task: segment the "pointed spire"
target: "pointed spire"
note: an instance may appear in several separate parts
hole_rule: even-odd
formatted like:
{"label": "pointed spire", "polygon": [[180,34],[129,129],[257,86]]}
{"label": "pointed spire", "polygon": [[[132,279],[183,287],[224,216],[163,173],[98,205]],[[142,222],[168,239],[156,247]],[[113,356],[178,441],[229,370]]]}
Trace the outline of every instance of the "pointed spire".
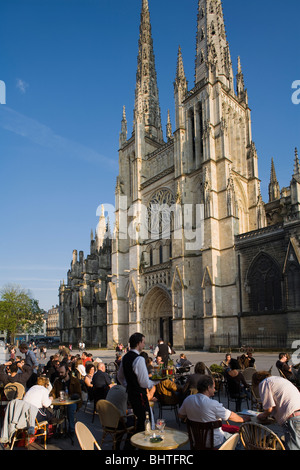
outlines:
{"label": "pointed spire", "polygon": [[96,233],[97,249],[98,250],[103,246],[104,238],[105,240],[106,228],[106,223],[104,210],[104,206],[102,204],[101,206],[101,214],[99,218],[99,222],[96,229]]}
{"label": "pointed spire", "polygon": [[242,70],[240,57],[238,57],[238,69],[236,77],[236,92],[238,99],[247,103],[248,102],[248,98],[247,91],[245,88],[244,77]]}
{"label": "pointed spire", "polygon": [[280,199],[280,187],[278,182],[277,179],[274,162],[274,161],[272,157],[271,164],[271,172],[270,176],[269,193],[269,202],[271,202]]}
{"label": "pointed spire", "polygon": [[182,55],[181,47],[179,45],[177,60],[177,66],[176,73],[175,84],[173,84],[177,86],[177,89],[181,84],[181,86],[186,93],[187,89],[187,82],[184,69]]}
{"label": "pointed spire", "polygon": [[121,148],[123,144],[127,141],[127,123],[125,106],[123,106],[123,112],[121,124],[121,131],[119,139],[119,143],[120,147]]}
{"label": "pointed spire", "polygon": [[217,80],[221,80],[227,87],[233,91],[233,73],[229,47],[226,36],[222,5],[221,0],[199,0],[198,5],[197,33],[196,48],[195,84],[204,79]]}
{"label": "pointed spire", "polygon": [[295,155],[294,172],[294,176],[300,176],[300,167],[298,154],[298,150],[299,149],[295,148]]}
{"label": "pointed spire", "polygon": [[170,141],[173,137],[171,121],[170,116],[170,110],[168,110],[167,127],[166,125],[167,131],[167,140]]}
{"label": "pointed spire", "polygon": [[144,123],[146,133],[150,134],[154,138],[159,141],[163,141],[163,136],[161,122],[161,114],[160,110],[155,61],[151,28],[148,0],[143,0],[142,3],[139,44],[138,63],[136,79],[135,101],[134,120],[134,124],[140,122]]}

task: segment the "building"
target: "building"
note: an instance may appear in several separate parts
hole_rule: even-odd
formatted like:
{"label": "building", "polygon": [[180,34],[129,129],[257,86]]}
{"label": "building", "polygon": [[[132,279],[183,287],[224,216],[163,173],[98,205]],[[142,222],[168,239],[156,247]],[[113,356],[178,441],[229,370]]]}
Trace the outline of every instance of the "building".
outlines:
{"label": "building", "polygon": [[[119,139],[119,173],[115,190],[115,224],[103,274],[112,273],[103,282],[103,291],[107,287],[106,317],[103,309],[103,328],[106,332],[107,347],[113,347],[117,342],[127,343],[130,334],[136,331],[144,332],[148,344],[155,344],[160,336],[178,348],[209,348],[214,340],[220,343],[229,332],[240,343],[246,331],[256,337],[270,333],[276,335],[300,332],[299,311],[299,230],[300,176],[298,156],[296,151],[294,173],[290,187],[279,190],[273,161],[271,165],[270,200],[265,204],[262,199],[258,171],[258,156],[252,136],[250,108],[240,58],[234,75],[225,28],[221,0],[198,0],[195,72],[195,84],[189,89],[184,70],[184,60],[179,47],[176,74],[174,81],[175,123],[174,131],[168,115],[165,141],[163,134],[148,0],[142,0],[139,45],[132,135],[128,137],[126,113],[124,108]],[[79,295],[88,289],[90,303],[93,296],[91,286],[75,290],[70,285],[84,281],[76,272],[82,270],[83,256],[80,263],[74,259],[67,286],[61,286],[61,309],[71,331],[82,316],[83,299]],[[99,262],[91,276],[98,283],[95,271],[104,261],[95,253]],[[73,295],[65,300],[69,288]],[[70,305],[68,313],[63,305]]]}
{"label": "building", "polygon": [[59,327],[60,327],[59,322],[59,307],[57,304],[56,307],[52,306],[52,308],[48,310],[46,317],[46,335],[49,337],[58,337],[60,336]]}
{"label": "building", "polygon": [[62,282],[59,289],[60,334],[62,342],[77,344],[81,340],[88,344],[99,346],[105,346],[107,341],[106,328],[106,297],[108,277],[111,269],[111,239],[109,229],[102,210],[95,236],[91,232],[90,253],[85,259],[82,251],[79,252],[79,257],[77,250],[73,250],[73,257],[70,268],[67,275],[67,283]]}

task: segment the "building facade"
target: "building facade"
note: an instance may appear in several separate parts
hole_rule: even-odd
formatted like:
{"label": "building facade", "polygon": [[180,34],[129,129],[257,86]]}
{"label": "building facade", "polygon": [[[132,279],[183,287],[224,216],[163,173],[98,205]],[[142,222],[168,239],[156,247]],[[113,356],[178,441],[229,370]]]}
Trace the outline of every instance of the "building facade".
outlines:
{"label": "building facade", "polygon": [[[250,328],[254,335],[267,330],[275,332],[297,328],[300,333],[299,314],[299,223],[300,183],[298,153],[295,157],[295,168],[290,187],[280,190],[276,177],[274,161],[271,166],[270,199],[266,205],[262,200],[258,170],[258,156],[252,136],[251,116],[240,58],[234,75],[225,27],[221,0],[198,0],[195,75],[193,87],[189,89],[184,70],[184,60],[179,47],[174,85],[175,125],[174,130],[168,114],[165,140],[163,134],[148,0],[142,1],[132,136],[128,136],[126,113],[124,108],[119,139],[119,173],[115,190],[115,221],[111,242],[104,258],[94,252],[97,262],[88,282],[99,282],[95,271],[104,265],[102,287],[103,319],[102,337],[110,348],[119,342],[126,344],[131,333],[141,331],[146,337],[147,344],[155,344],[160,336],[178,348],[209,348],[212,335],[220,337],[228,332],[239,337]],[[62,322],[69,322],[69,332],[78,319],[79,306],[90,309],[93,295],[91,285],[74,290],[71,284],[87,281],[78,274],[84,265],[82,261],[73,260],[67,286],[60,287]],[[84,292],[89,304],[84,306]],[[63,306],[69,302],[68,312]]]}

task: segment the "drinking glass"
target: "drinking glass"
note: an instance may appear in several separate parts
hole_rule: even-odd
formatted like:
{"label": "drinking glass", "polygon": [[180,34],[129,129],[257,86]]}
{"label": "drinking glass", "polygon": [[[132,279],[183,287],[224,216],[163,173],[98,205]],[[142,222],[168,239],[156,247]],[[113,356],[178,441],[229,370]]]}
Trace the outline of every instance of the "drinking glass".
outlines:
{"label": "drinking glass", "polygon": [[156,426],[158,430],[160,435],[163,435],[165,426],[166,426],[166,423],[164,419],[157,419],[156,424]]}

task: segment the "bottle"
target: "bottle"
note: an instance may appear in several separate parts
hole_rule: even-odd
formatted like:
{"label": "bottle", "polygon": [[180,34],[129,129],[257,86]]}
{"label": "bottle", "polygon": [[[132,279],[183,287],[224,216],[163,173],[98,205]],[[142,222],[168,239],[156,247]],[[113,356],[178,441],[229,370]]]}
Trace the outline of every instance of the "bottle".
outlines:
{"label": "bottle", "polygon": [[151,423],[149,418],[149,414],[150,413],[146,412],[145,429],[145,435],[150,435],[151,433]]}

